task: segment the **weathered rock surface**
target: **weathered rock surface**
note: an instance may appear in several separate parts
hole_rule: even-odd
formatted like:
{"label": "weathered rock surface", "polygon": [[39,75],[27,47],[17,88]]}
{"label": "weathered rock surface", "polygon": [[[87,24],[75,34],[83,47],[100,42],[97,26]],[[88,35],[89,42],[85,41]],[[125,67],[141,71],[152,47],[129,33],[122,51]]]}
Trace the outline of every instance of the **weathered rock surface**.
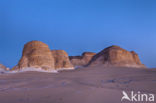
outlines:
{"label": "weathered rock surface", "polygon": [[89,52],[85,52],[81,55],[83,56],[71,56],[69,57],[72,64],[76,67],[80,66],[84,66],[87,65],[92,58],[96,53]]}
{"label": "weathered rock surface", "polygon": [[7,73],[5,72],[9,71],[9,68],[8,68],[2,64],[0,64],[0,74]]}
{"label": "weathered rock surface", "polygon": [[13,70],[20,70],[20,69],[32,67],[33,68],[41,68],[45,70],[51,70],[55,69],[54,60],[53,56],[51,55],[51,51],[48,46],[49,45],[47,45],[44,43],[40,41],[31,41],[24,45],[24,47],[23,51],[22,56],[17,66],[14,67]]}
{"label": "weathered rock surface", "polygon": [[22,56],[17,66],[16,66],[11,70],[24,70],[28,69],[28,71],[31,69],[38,68],[38,70],[42,69],[43,70],[49,71],[53,70],[66,69],[74,69],[74,68],[70,61],[67,53],[63,50],[53,50],[51,51],[48,46],[44,43],[40,41],[31,41],[24,45],[24,47],[23,51]]}
{"label": "weathered rock surface", "polygon": [[53,50],[51,51],[53,58],[54,56],[54,59],[55,69],[73,69],[74,68],[70,61],[67,53],[63,50]]}
{"label": "weathered rock surface", "polygon": [[0,64],[0,68],[2,69],[6,69],[6,67],[2,64]]}
{"label": "weathered rock surface", "polygon": [[138,56],[134,51],[130,52],[126,50],[121,48],[118,46],[111,46],[107,48],[96,54],[91,60],[88,65],[90,66],[97,65],[101,65],[101,64],[107,67],[111,66],[118,67],[136,67],[140,68],[145,67],[140,61],[140,60]]}
{"label": "weathered rock surface", "polygon": [[[81,55],[83,56],[72,56],[68,57],[68,54],[63,50],[53,50],[51,51],[48,46],[44,43],[40,41],[31,41],[24,45],[22,56],[18,64],[11,70],[22,70],[26,68],[36,68],[48,71],[54,70],[65,69],[72,69],[75,67],[80,66],[84,66],[101,65],[101,64],[108,67],[108,66],[123,67],[145,67],[140,61],[140,60],[137,54],[133,51],[130,52],[117,46],[111,46],[103,50],[97,54],[95,53],[89,52],[85,52]],[[7,68],[3,66],[1,66],[4,68]]]}
{"label": "weathered rock surface", "polygon": [[10,69],[8,68],[2,64],[0,64],[0,70],[3,71],[1,70],[7,71]]}

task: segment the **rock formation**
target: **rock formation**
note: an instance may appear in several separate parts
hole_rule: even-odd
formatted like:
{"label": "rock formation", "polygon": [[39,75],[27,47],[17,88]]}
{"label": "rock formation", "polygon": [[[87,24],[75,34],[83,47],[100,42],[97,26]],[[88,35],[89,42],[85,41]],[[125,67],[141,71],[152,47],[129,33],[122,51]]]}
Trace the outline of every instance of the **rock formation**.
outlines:
{"label": "rock formation", "polygon": [[112,67],[110,66],[119,67],[133,67],[144,68],[145,66],[141,63],[139,58],[137,54],[134,51],[130,52],[126,50],[121,48],[118,46],[111,46],[107,48],[96,54],[91,60],[88,65],[90,66],[97,65],[101,65],[101,64],[107,67]]}
{"label": "rock formation", "polygon": [[89,52],[85,52],[81,55],[83,56],[71,56],[69,57],[72,64],[76,67],[83,66],[87,65],[92,58],[96,53]]}
{"label": "rock formation", "polygon": [[2,64],[0,64],[0,68],[6,70],[6,67]]}
{"label": "rock formation", "polygon": [[74,68],[70,61],[67,53],[63,50],[53,50],[51,51],[53,58],[54,56],[54,59],[55,69],[59,69],[57,70],[62,69],[73,69]]}
{"label": "rock formation", "polygon": [[[40,41],[31,41],[24,45],[22,56],[18,64],[11,70],[22,70],[26,68],[36,68],[48,71],[64,69],[71,69],[75,68],[73,66],[77,67],[78,66],[84,66],[101,65],[101,64],[108,67],[108,66],[123,67],[145,67],[140,61],[138,55],[133,51],[130,52],[117,46],[111,46],[103,50],[97,54],[95,53],[89,52],[85,52],[81,55],[83,56],[72,56],[68,57],[68,54],[63,50],[53,50],[51,51],[48,46],[44,43]],[[6,69],[6,67],[2,65],[0,65],[1,67]]]}
{"label": "rock formation", "polygon": [[32,68],[38,68],[38,70],[42,69],[43,70],[49,71],[63,69],[74,69],[74,68],[69,59],[68,55],[65,51],[61,50],[53,50],[51,51],[48,46],[44,43],[40,41],[31,41],[24,45],[24,47],[23,51],[22,56],[17,66],[16,66],[11,70],[26,70],[26,67],[29,71]]}
{"label": "rock formation", "polygon": [[53,56],[51,55],[51,51],[48,46],[49,45],[47,45],[44,43],[40,41],[31,41],[24,45],[24,47],[23,51],[22,56],[17,66],[14,67],[13,70],[20,70],[20,69],[32,67],[33,68],[41,68],[45,70],[49,70],[48,71],[55,69],[54,60]]}
{"label": "rock formation", "polygon": [[2,64],[0,64],[0,75],[1,73],[5,73],[5,72],[9,71],[9,68],[6,67]]}

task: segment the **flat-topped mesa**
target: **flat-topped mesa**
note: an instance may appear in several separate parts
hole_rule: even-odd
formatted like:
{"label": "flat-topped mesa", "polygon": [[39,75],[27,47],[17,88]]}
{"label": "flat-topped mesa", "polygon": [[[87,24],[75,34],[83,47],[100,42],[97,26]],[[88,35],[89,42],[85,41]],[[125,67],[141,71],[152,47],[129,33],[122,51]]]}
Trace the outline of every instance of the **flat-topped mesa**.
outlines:
{"label": "flat-topped mesa", "polygon": [[69,57],[72,64],[76,67],[83,66],[87,65],[92,58],[96,53],[90,52],[84,52],[84,54],[83,52],[81,56],[71,56]]}
{"label": "flat-topped mesa", "polygon": [[51,55],[51,51],[48,46],[48,45],[40,41],[31,41],[24,45],[24,47],[23,51],[22,56],[17,66],[14,67],[13,70],[20,70],[22,69],[31,67],[32,68],[42,68],[43,70],[47,70],[49,71],[55,69],[54,60],[53,56]]}
{"label": "flat-topped mesa", "polygon": [[145,64],[144,66],[140,61],[139,57],[138,56],[134,51],[130,52],[118,46],[112,45],[114,46],[111,46],[107,48],[106,48],[100,52],[95,55],[88,64],[88,66],[101,65],[101,64],[107,67],[132,67],[141,68],[145,68]]}
{"label": "flat-topped mesa", "polygon": [[51,50],[52,55],[54,58],[54,62],[55,68],[56,70],[63,69],[74,69],[74,68],[69,59],[69,57],[67,53],[63,50]]}

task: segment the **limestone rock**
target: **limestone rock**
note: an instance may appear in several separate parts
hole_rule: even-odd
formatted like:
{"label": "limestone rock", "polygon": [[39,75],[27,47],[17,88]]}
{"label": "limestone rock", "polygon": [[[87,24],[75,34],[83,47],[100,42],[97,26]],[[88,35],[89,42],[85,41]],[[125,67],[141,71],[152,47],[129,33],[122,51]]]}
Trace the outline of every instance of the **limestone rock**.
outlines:
{"label": "limestone rock", "polygon": [[6,67],[2,64],[0,64],[0,68],[2,69],[6,69]]}
{"label": "limestone rock", "polygon": [[141,63],[139,58],[137,54],[134,51],[130,52],[126,50],[121,48],[118,46],[111,46],[107,48],[96,54],[89,63],[88,65],[92,66],[95,65],[101,65],[101,64],[107,67],[112,67],[110,66],[117,67],[130,67],[145,68],[145,66]]}
{"label": "limestone rock", "polygon": [[63,50],[53,50],[51,51],[53,58],[54,56],[54,60],[55,68],[56,70],[63,69],[73,69],[74,68],[70,61],[67,53]]}
{"label": "limestone rock", "polygon": [[85,52],[80,56],[71,56],[69,57],[72,64],[76,67],[83,66],[87,65],[92,58],[96,53],[89,52]]}
{"label": "limestone rock", "polygon": [[5,72],[9,71],[9,68],[8,68],[2,64],[0,64],[0,74],[7,73]]}
{"label": "limestone rock", "polygon": [[24,47],[23,51],[22,56],[17,66],[14,67],[13,70],[20,70],[20,69],[32,67],[33,68],[41,68],[45,70],[51,70],[55,69],[54,60],[53,56],[51,55],[51,51],[48,46],[49,45],[47,45],[44,43],[40,41],[31,41],[24,45]]}

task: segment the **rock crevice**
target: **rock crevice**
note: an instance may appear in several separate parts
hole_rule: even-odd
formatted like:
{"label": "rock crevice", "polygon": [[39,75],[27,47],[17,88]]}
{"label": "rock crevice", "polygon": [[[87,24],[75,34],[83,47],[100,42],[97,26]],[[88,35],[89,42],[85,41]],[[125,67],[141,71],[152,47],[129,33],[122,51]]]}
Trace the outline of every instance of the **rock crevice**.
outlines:
{"label": "rock crevice", "polygon": [[92,58],[96,53],[90,52],[84,52],[84,54],[83,52],[81,56],[71,56],[69,57],[72,64],[76,67],[83,66],[87,65]]}

